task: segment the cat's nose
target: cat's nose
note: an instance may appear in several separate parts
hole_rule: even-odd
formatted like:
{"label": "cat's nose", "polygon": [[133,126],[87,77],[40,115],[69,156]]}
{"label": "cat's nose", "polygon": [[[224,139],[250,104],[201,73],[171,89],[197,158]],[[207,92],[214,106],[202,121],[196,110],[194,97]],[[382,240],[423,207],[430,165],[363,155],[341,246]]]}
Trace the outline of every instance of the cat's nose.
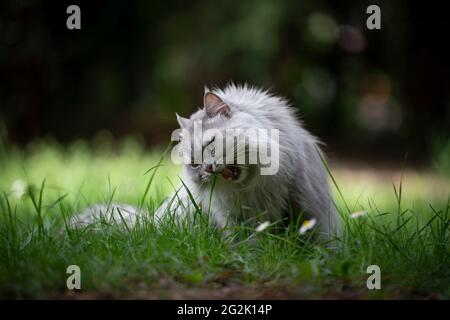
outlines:
{"label": "cat's nose", "polygon": [[205,171],[209,173],[213,173],[213,166],[211,164],[207,164],[205,167]]}

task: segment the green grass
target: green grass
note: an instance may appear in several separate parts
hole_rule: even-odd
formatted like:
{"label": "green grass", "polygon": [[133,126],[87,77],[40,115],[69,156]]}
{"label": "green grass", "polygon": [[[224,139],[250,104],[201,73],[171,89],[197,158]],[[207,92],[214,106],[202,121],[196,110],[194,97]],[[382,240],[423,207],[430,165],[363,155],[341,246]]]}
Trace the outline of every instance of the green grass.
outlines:
{"label": "green grass", "polygon": [[[121,224],[99,223],[98,228],[66,229],[64,221],[72,214],[93,203],[122,202],[153,208],[178,185],[179,168],[165,161],[155,170],[164,150],[145,151],[138,143],[128,140],[119,144],[118,148],[92,147],[81,141],[64,148],[48,141],[35,142],[24,150],[8,146],[0,150],[0,298],[82,297],[87,298],[122,297],[165,298],[227,298],[231,297],[248,298],[409,298],[450,298],[450,274],[449,191],[441,188],[439,196],[427,197],[427,192],[434,186],[417,178],[411,188],[406,182],[372,183],[351,178],[337,170],[331,169],[341,192],[335,189],[335,198],[343,220],[343,234],[331,245],[311,240],[309,235],[299,236],[297,225],[280,232],[265,231],[258,233],[241,225],[226,234],[210,226],[204,213],[198,212],[202,218],[179,229],[169,217],[156,228],[150,214],[134,229]],[[71,294],[66,288],[66,267],[74,264],[80,266],[82,275],[82,290]],[[369,291],[366,287],[367,267],[374,264],[380,266],[382,290]],[[357,219],[349,219],[349,213],[364,209],[369,213]]]}

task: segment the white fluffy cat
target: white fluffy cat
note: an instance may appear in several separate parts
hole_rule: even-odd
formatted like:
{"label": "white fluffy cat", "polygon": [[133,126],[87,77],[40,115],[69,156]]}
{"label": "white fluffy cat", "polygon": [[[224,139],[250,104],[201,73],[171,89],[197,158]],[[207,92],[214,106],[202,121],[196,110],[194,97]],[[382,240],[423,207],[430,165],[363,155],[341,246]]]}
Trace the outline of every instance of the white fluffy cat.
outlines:
{"label": "white fluffy cat", "polygon": [[[205,90],[203,107],[187,118],[177,117],[180,127],[193,137],[192,145],[199,144],[203,150],[205,143],[202,137],[196,137],[193,133],[195,122],[200,123],[203,130],[213,129],[224,136],[227,129],[279,129],[279,141],[267,140],[278,148],[278,159],[271,159],[277,162],[278,172],[272,175],[261,175],[261,163],[247,164],[221,164],[201,162],[184,163],[182,178],[184,183],[175,195],[166,200],[156,212],[156,217],[161,218],[170,213],[183,218],[187,212],[195,212],[194,206],[186,189],[188,189],[203,213],[210,213],[211,219],[216,226],[223,227],[242,221],[255,225],[267,220],[274,222],[297,217],[302,212],[306,218],[313,218],[317,220],[321,232],[327,235],[331,235],[336,232],[338,219],[328,184],[327,173],[319,153],[318,140],[305,130],[286,100],[256,88],[231,84],[222,89]],[[77,223],[87,224],[92,222],[106,207],[96,206],[87,209],[78,219]],[[127,220],[133,223],[136,210],[129,206],[113,205],[108,208],[112,213],[116,208],[125,212]],[[227,150],[215,150],[216,157],[224,157]],[[181,152],[191,154],[185,145],[180,144]],[[251,148],[251,139],[245,147]],[[235,153],[242,152],[234,148]],[[213,180],[214,188],[211,194]]]}

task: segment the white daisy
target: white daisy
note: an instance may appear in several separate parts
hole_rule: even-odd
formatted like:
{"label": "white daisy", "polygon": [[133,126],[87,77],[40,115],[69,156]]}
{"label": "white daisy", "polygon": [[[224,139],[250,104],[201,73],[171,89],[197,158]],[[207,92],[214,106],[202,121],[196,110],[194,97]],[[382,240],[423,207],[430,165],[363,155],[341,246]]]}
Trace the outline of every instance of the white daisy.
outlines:
{"label": "white daisy", "polygon": [[22,197],[26,192],[27,186],[25,182],[22,180],[18,179],[14,181],[11,186],[11,191],[14,196],[18,199]]}
{"label": "white daisy", "polygon": [[265,230],[270,224],[270,222],[268,221],[266,221],[262,223],[256,227],[256,232],[261,232]]}
{"label": "white daisy", "polygon": [[358,211],[350,214],[350,218],[354,219],[357,218],[358,218],[367,214],[368,212],[365,210],[360,210],[362,211]]}
{"label": "white daisy", "polygon": [[313,219],[309,220],[305,220],[300,228],[299,232],[301,236],[302,235],[304,234],[308,231],[312,229],[316,225],[317,221],[316,219]]}

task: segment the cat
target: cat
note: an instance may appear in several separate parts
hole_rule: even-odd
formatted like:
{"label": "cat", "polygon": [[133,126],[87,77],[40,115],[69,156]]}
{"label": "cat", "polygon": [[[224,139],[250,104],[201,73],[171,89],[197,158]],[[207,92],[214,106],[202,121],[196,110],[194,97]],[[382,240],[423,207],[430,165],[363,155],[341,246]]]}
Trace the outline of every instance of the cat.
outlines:
{"label": "cat", "polygon": [[[220,229],[243,222],[254,227],[265,221],[289,223],[289,219],[296,219],[301,214],[307,219],[316,219],[321,235],[331,236],[337,232],[338,220],[327,177],[327,173],[319,141],[305,129],[297,117],[295,111],[286,100],[267,91],[252,86],[230,84],[222,89],[217,88],[210,90],[205,87],[203,107],[187,118],[176,115],[181,130],[180,141],[176,150],[183,159],[187,159],[183,165],[182,184],[175,194],[167,199],[155,212],[155,216],[160,219],[169,214],[181,217],[194,213],[199,207],[204,214],[210,214],[212,223]],[[230,130],[277,130],[278,140],[267,138],[263,141],[276,149],[272,156],[270,165],[276,167],[276,172],[271,174],[261,174],[266,165],[259,162],[236,163],[236,157],[243,155],[248,159],[249,150],[258,150],[254,139],[246,139],[240,149],[235,145],[230,148],[212,148],[208,161],[193,155],[196,146],[205,155],[204,148],[221,141]],[[101,213],[103,207],[96,206],[87,210],[77,219],[84,224],[92,223],[94,217]],[[125,205],[111,204],[109,211],[126,209],[126,219],[132,223],[137,210]],[[207,142],[205,137],[194,132],[197,125],[202,131],[213,131]],[[231,163],[223,161],[228,154],[235,161]],[[115,220],[121,219],[116,213]],[[184,141],[185,137],[189,137],[188,141]]]}

